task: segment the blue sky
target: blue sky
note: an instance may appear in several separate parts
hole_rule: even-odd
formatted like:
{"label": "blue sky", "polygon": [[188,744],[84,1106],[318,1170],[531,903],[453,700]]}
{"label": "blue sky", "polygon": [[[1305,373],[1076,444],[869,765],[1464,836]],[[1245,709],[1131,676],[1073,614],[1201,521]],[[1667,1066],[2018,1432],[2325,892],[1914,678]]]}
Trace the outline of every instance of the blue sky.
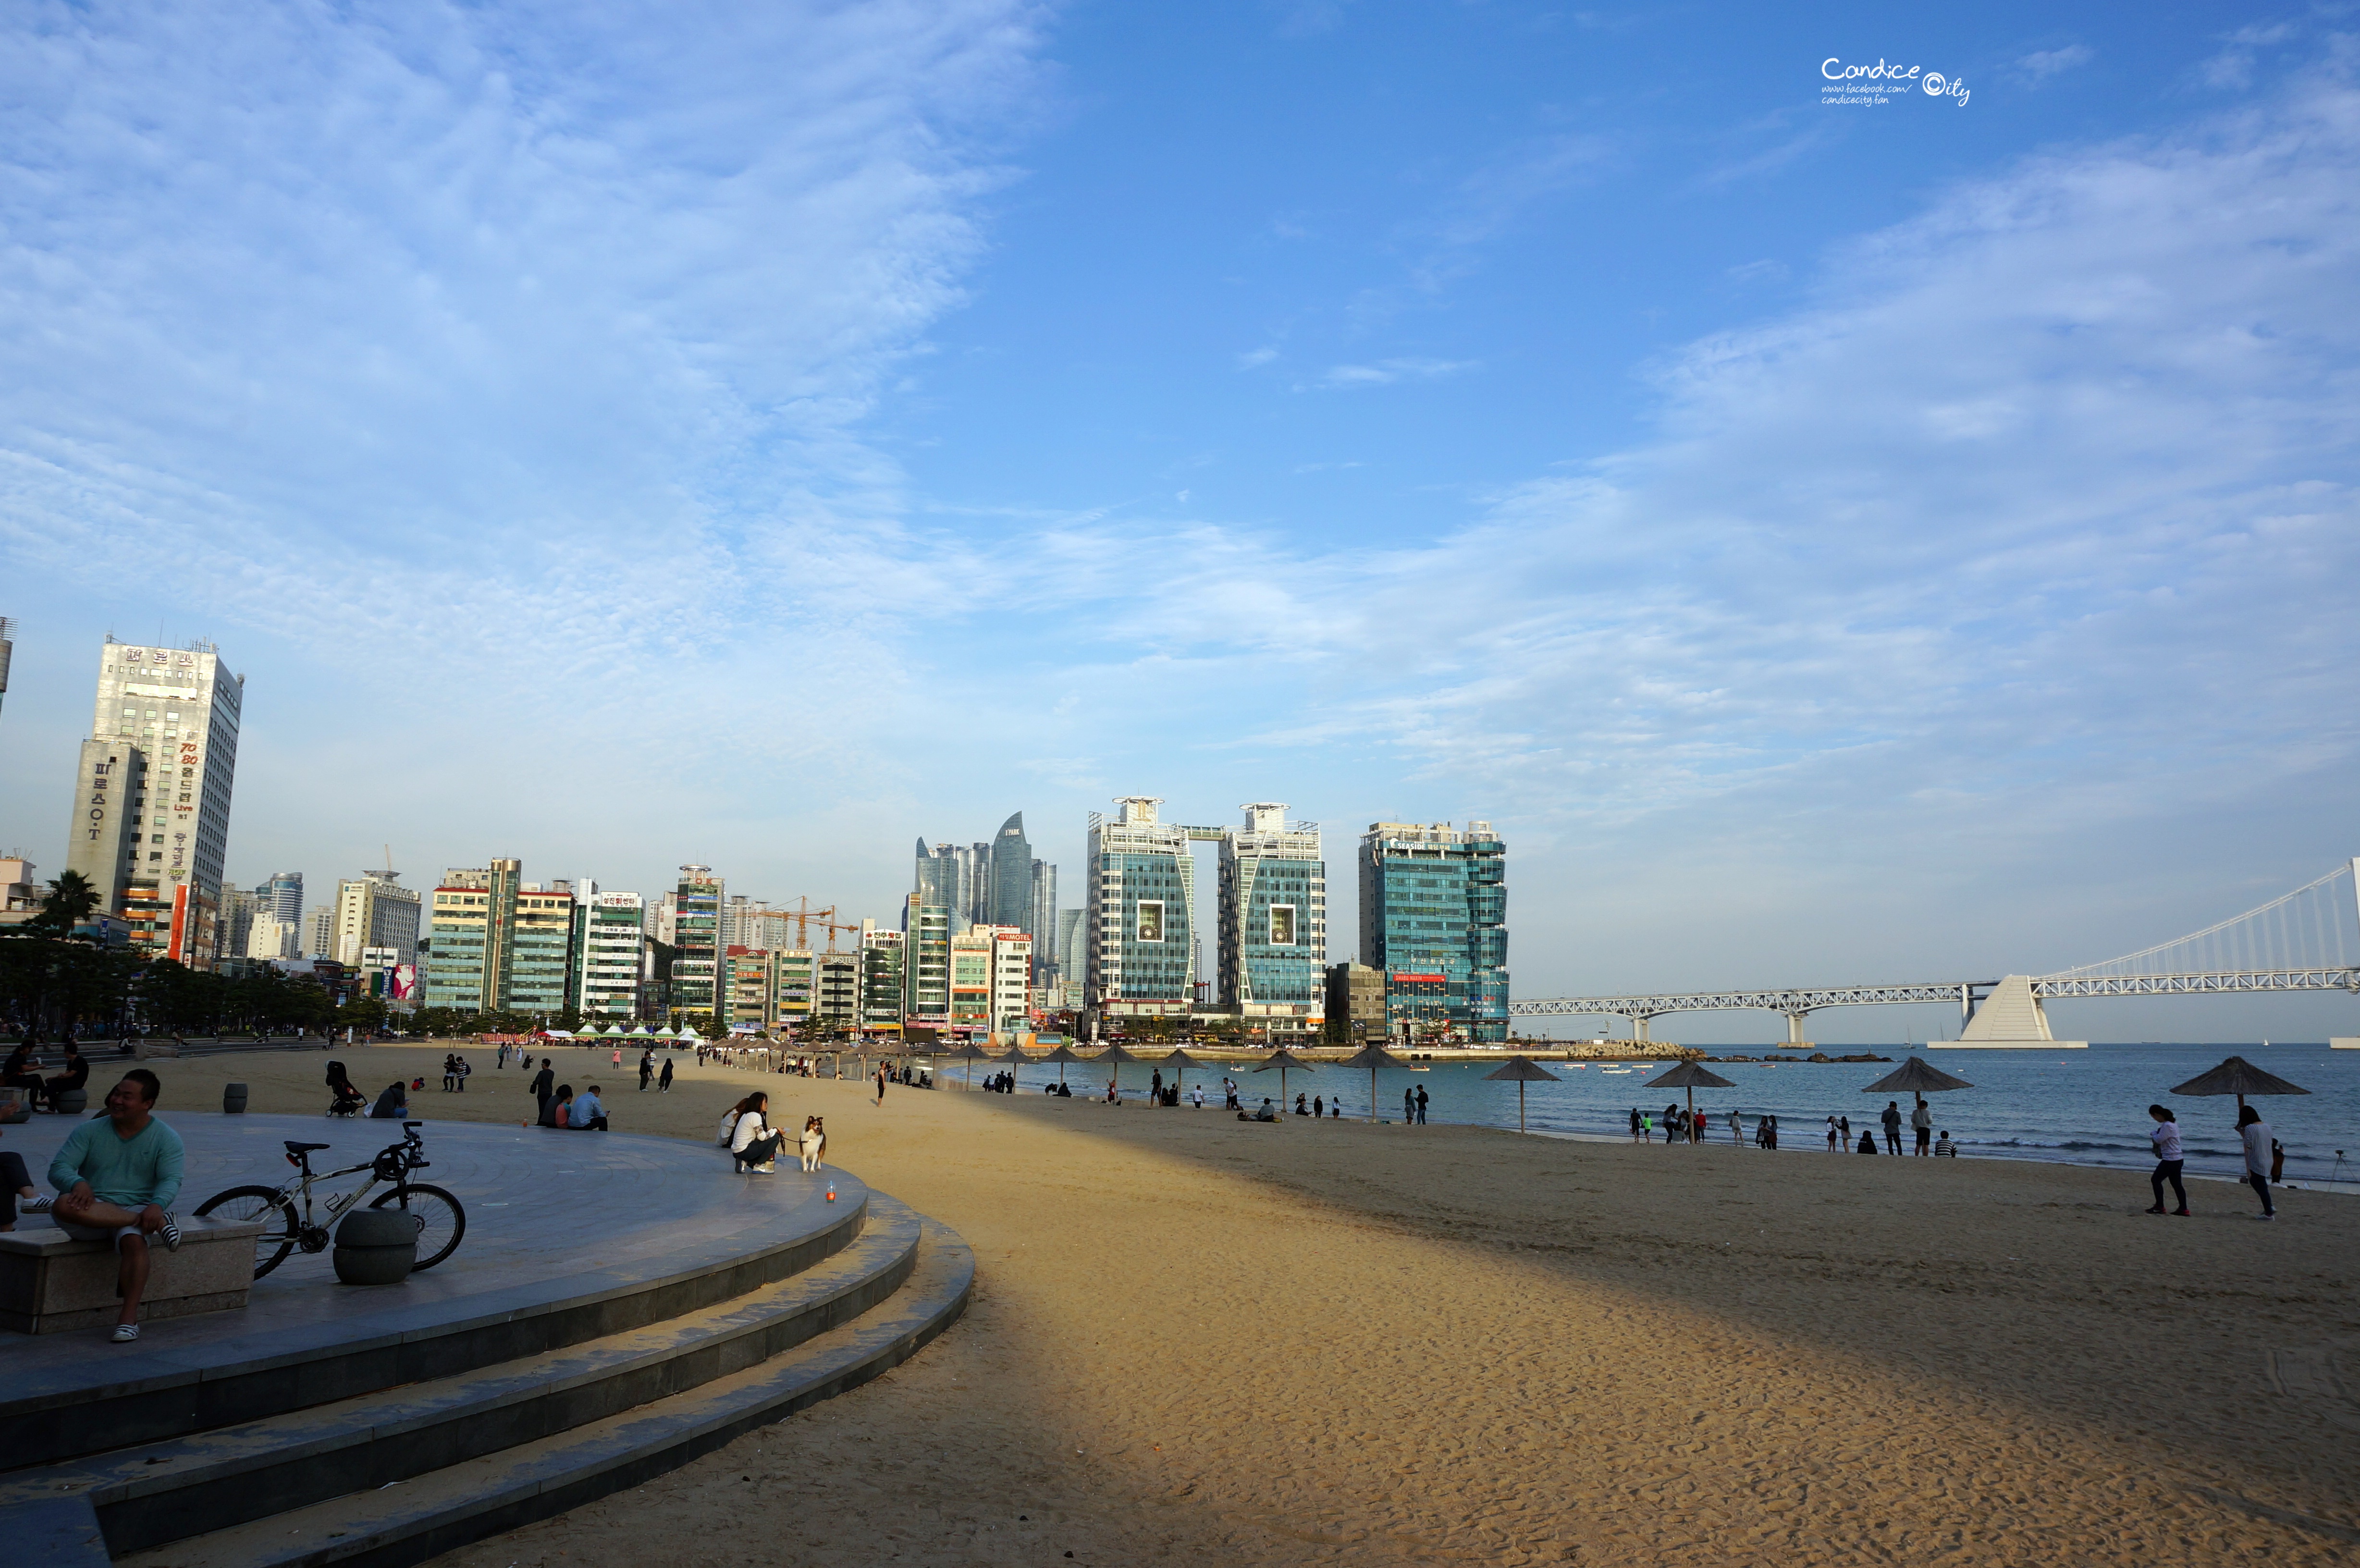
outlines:
{"label": "blue sky", "polygon": [[[711,861],[742,891],[889,914],[914,838],[984,838],[1011,809],[1072,875],[1087,811],[1139,791],[1198,822],[1271,798],[1328,825],[1338,909],[1349,909],[1351,840],[1373,817],[1490,818],[1509,836],[1517,993],[1994,975],[2088,962],[2210,923],[2351,856],[2360,103],[2350,21],[2318,8],[1759,7],[1310,4],[1161,8],[909,0],[871,5],[17,6],[0,61],[0,611],[21,623],[0,744],[0,839],[54,867],[101,636],[213,637],[250,681],[231,876],[349,874],[388,844],[415,881],[491,855],[653,890],[684,860]],[[2059,1022],[2102,1039],[2360,1033],[2349,1001],[2109,1005]],[[1824,103],[1826,60],[1918,66],[1967,93]],[[1944,1019],[1859,1012],[1814,1020],[1829,1040],[1920,1036]],[[1769,1018],[1699,1024],[1697,1039],[1768,1039]]]}

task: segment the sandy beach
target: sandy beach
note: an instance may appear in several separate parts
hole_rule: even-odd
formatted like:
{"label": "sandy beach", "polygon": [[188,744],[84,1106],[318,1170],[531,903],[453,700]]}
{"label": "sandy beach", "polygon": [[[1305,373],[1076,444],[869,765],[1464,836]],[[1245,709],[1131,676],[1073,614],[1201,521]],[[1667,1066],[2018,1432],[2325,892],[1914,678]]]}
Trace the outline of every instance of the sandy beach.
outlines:
{"label": "sandy beach", "polygon": [[[517,1564],[1343,1563],[2344,1563],[2360,1552],[2360,1199],[2288,1192],[2277,1225],[2256,1224],[2253,1195],[2226,1183],[2191,1183],[2197,1218],[2149,1217],[2143,1180],[2063,1166],[1584,1143],[1468,1127],[1240,1122],[1217,1112],[896,1088],[876,1107],[864,1085],[690,1067],[662,1097],[600,1053],[558,1050],[563,1081],[602,1083],[617,1127],[707,1140],[726,1103],[759,1083],[779,1119],[827,1116],[833,1161],[959,1229],[978,1250],[978,1285],[970,1314],[910,1365],[642,1487],[437,1561],[474,1568]],[[422,1074],[412,1114],[434,1119],[525,1120],[525,1081],[479,1050],[466,1095],[438,1093],[440,1048],[339,1048],[363,1090]],[[315,1052],[156,1062],[173,1109],[217,1109],[224,1081],[247,1082],[255,1111],[318,1110],[322,1057]]]}

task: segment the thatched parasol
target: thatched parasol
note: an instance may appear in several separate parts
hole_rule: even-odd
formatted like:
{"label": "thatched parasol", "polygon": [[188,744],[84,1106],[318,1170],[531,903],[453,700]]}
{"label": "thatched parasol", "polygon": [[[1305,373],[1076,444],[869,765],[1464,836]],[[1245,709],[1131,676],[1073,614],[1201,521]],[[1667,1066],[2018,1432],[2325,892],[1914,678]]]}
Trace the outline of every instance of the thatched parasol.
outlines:
{"label": "thatched parasol", "polygon": [[1315,1071],[1312,1065],[1282,1046],[1251,1070],[1257,1073],[1275,1068],[1282,1073],[1282,1090],[1280,1104],[1283,1112],[1286,1105],[1286,1073],[1291,1069],[1311,1073]]}
{"label": "thatched parasol", "polygon": [[1525,1084],[1532,1082],[1561,1082],[1558,1076],[1548,1073],[1525,1058],[1517,1056],[1486,1076],[1486,1081],[1513,1081],[1517,1083],[1519,1094],[1519,1132],[1525,1131]]}
{"label": "thatched parasol", "polygon": [[1043,1064],[1055,1063],[1060,1067],[1059,1082],[1062,1086],[1065,1080],[1065,1068],[1067,1063],[1087,1063],[1090,1059],[1073,1051],[1069,1045],[1062,1043],[1048,1055],[1041,1059]]}
{"label": "thatched parasol", "polygon": [[1696,1088],[1733,1087],[1733,1082],[1721,1077],[1694,1062],[1683,1062],[1644,1086],[1648,1088],[1671,1087],[1686,1089],[1691,1142],[1701,1142],[1695,1116],[1693,1096]]}
{"label": "thatched parasol", "polygon": [[1208,1068],[1211,1064],[1192,1056],[1183,1048],[1176,1048],[1160,1060],[1161,1064],[1173,1066],[1175,1070],[1174,1080],[1176,1090],[1184,1084],[1185,1070],[1191,1067]]}
{"label": "thatched parasol", "polygon": [[1376,1073],[1381,1069],[1406,1068],[1407,1063],[1374,1044],[1368,1044],[1360,1051],[1338,1065],[1349,1069],[1369,1071],[1371,1077],[1371,1123],[1377,1121]]}
{"label": "thatched parasol", "polygon": [[2269,1095],[2307,1094],[2311,1092],[2256,1067],[2234,1054],[2216,1067],[2170,1091],[2175,1094],[2197,1096],[2236,1095],[2241,1111],[2247,1094]]}
{"label": "thatched parasol", "polygon": [[1863,1093],[1908,1091],[1918,1094],[1971,1088],[1972,1083],[1932,1067],[1922,1056],[1911,1055],[1898,1069],[1863,1089]]}
{"label": "thatched parasol", "polygon": [[964,1061],[967,1064],[965,1070],[967,1088],[972,1089],[972,1066],[975,1062],[994,1060],[989,1052],[977,1046],[971,1041],[963,1042],[957,1050],[949,1053],[952,1059]]}
{"label": "thatched parasol", "polygon": [[1096,1063],[1109,1064],[1113,1074],[1110,1083],[1119,1104],[1119,1080],[1120,1064],[1142,1062],[1143,1059],[1129,1051],[1117,1042],[1109,1041],[1105,1050],[1093,1058],[1087,1059]]}

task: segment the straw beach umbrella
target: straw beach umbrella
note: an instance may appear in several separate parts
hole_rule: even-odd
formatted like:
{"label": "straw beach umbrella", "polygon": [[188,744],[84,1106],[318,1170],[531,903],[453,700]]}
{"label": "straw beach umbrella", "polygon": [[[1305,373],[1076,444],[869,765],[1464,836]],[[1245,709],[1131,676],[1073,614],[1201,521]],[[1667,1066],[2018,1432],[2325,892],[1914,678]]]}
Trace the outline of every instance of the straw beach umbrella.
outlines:
{"label": "straw beach umbrella", "polygon": [[2246,1094],[2268,1095],[2308,1094],[2311,1092],[2256,1067],[2238,1056],[2232,1056],[2212,1070],[2174,1088],[2170,1093],[2196,1096],[2235,1095],[2242,1112]]}
{"label": "straw beach umbrella", "polygon": [[1094,1058],[1088,1058],[1092,1062],[1109,1065],[1113,1073],[1112,1085],[1115,1089],[1119,1102],[1119,1076],[1120,1065],[1141,1062],[1143,1059],[1127,1051],[1118,1043],[1110,1041],[1105,1050]]}
{"label": "straw beach umbrella", "polygon": [[[1696,1088],[1732,1087],[1735,1083],[1692,1062],[1683,1062],[1656,1079],[1649,1082],[1644,1088],[1671,1087],[1686,1089],[1690,1128],[1696,1127],[1693,1096]],[[1691,1141],[1699,1141],[1692,1129]]]}
{"label": "straw beach umbrella", "polygon": [[993,1060],[989,1052],[969,1041],[962,1044],[958,1050],[950,1053],[953,1059],[962,1060],[968,1065],[965,1068],[967,1087],[972,1088],[972,1065],[977,1061]]}
{"label": "straw beach umbrella", "polygon": [[1059,1082],[1062,1087],[1065,1081],[1065,1068],[1066,1064],[1087,1062],[1090,1059],[1073,1051],[1069,1045],[1061,1043],[1054,1051],[1041,1059],[1043,1064],[1056,1063],[1060,1068]]}
{"label": "straw beach umbrella", "polygon": [[1863,1088],[1863,1094],[1912,1092],[1916,1104],[1922,1105],[1924,1094],[1972,1088],[1973,1084],[1933,1067],[1922,1056],[1911,1055],[1896,1070]]}
{"label": "straw beach umbrella", "polygon": [[1173,1066],[1175,1070],[1174,1081],[1176,1089],[1184,1083],[1185,1070],[1190,1067],[1205,1068],[1211,1065],[1192,1056],[1182,1048],[1176,1048],[1160,1060],[1162,1065]]}
{"label": "straw beach umbrella", "polygon": [[[1557,1075],[1550,1073],[1524,1057],[1515,1056],[1500,1068],[1486,1075],[1486,1081],[1513,1081],[1517,1083],[1519,1095],[1519,1132],[1525,1132],[1525,1084],[1532,1082],[1561,1082]],[[1372,1073],[1372,1105],[1373,1101],[1373,1077]]]}
{"label": "straw beach umbrella", "polygon": [[1312,1065],[1282,1046],[1274,1051],[1272,1055],[1255,1066],[1252,1071],[1258,1073],[1276,1068],[1282,1074],[1282,1090],[1280,1104],[1283,1111],[1286,1104],[1286,1073],[1290,1069],[1304,1071],[1307,1073],[1315,1071]]}
{"label": "straw beach umbrella", "polygon": [[1371,1076],[1371,1116],[1369,1119],[1372,1124],[1377,1121],[1376,1073],[1380,1069],[1404,1068],[1408,1065],[1376,1044],[1370,1044],[1340,1064],[1344,1068],[1368,1071]]}

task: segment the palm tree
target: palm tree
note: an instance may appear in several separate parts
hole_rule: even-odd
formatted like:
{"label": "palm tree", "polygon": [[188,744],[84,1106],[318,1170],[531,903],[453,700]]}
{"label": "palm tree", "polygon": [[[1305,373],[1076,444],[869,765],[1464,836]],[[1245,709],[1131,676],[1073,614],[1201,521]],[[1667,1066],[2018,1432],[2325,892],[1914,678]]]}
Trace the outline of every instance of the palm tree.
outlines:
{"label": "palm tree", "polygon": [[43,903],[43,909],[28,925],[38,928],[43,935],[70,936],[75,927],[90,918],[101,903],[101,894],[82,873],[69,869],[49,883],[49,893]]}

